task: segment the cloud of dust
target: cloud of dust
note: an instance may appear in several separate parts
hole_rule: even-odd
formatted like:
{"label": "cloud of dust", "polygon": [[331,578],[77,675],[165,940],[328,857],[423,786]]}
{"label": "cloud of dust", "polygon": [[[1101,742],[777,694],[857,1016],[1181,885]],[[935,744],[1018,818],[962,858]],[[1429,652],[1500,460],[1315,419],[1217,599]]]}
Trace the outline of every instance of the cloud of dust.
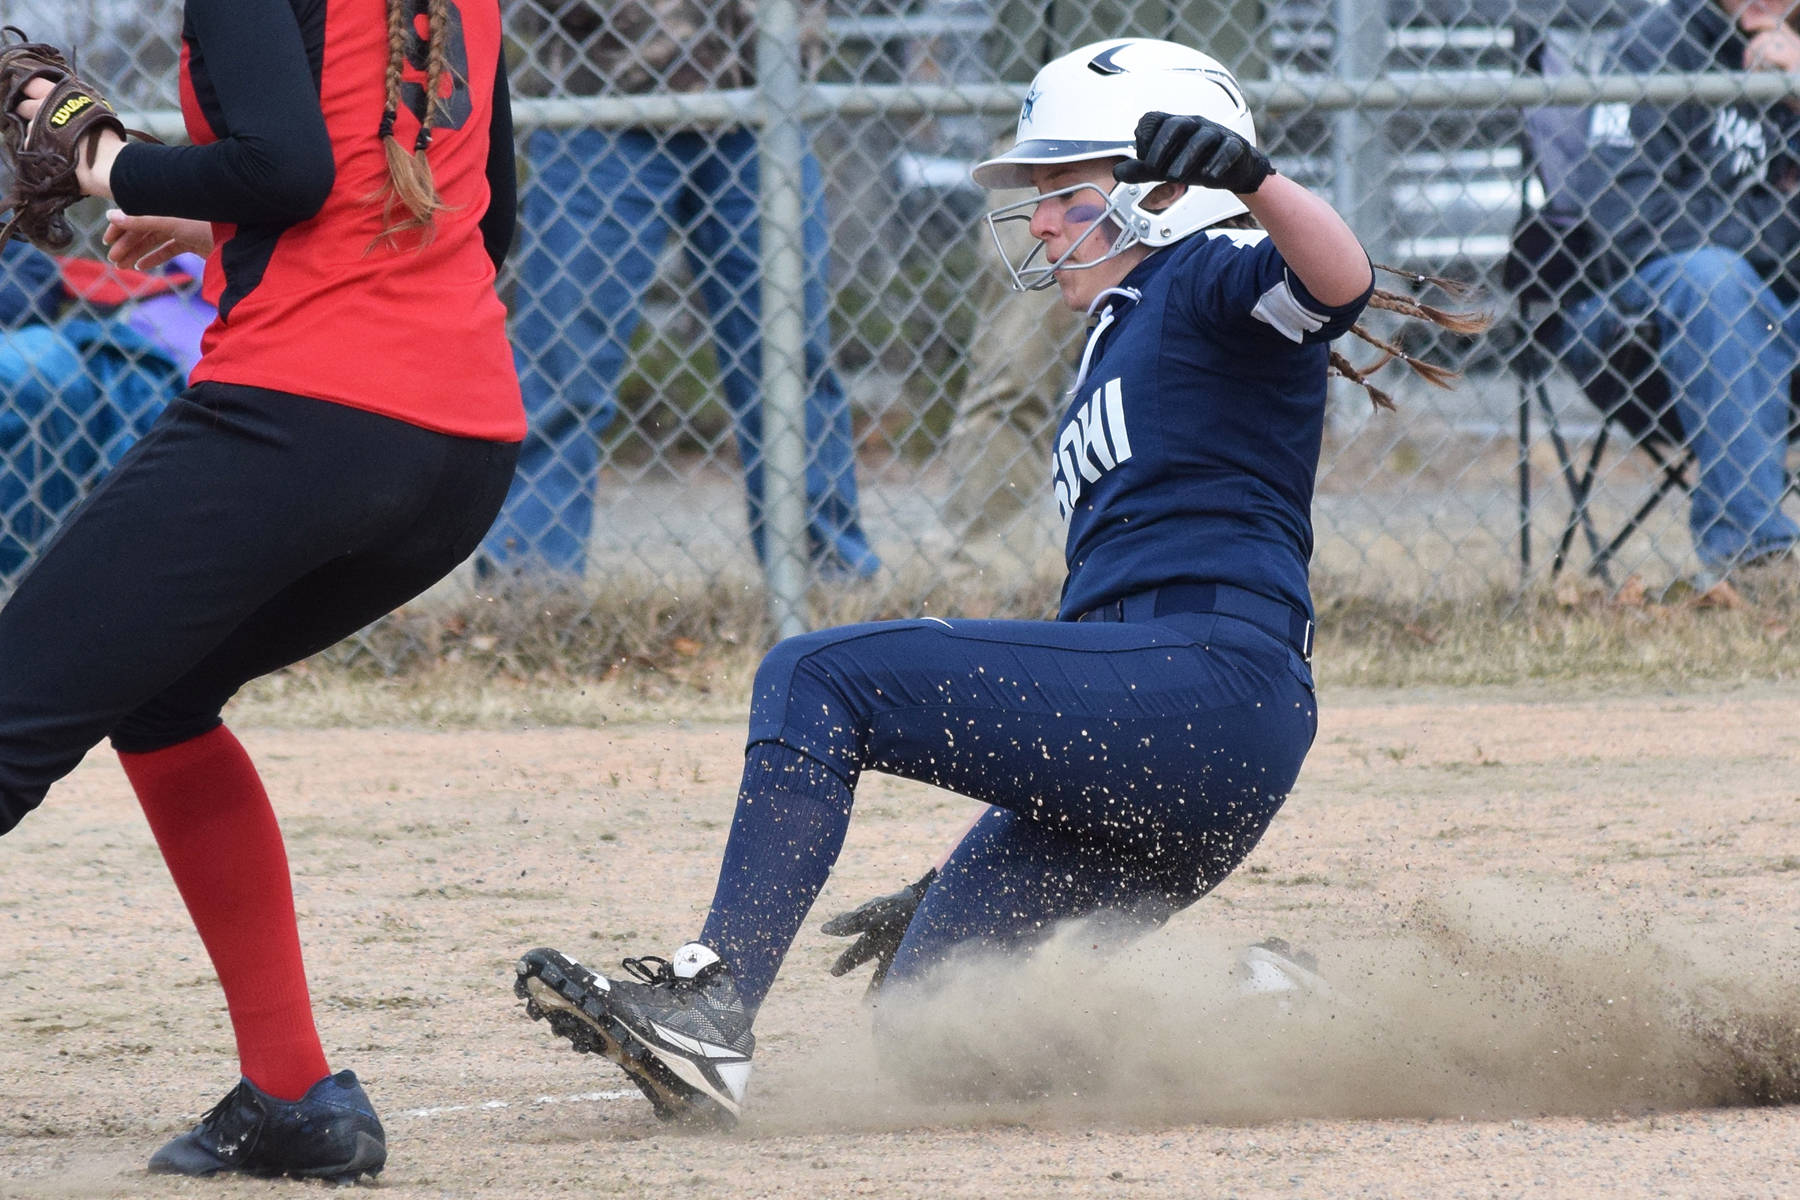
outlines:
{"label": "cloud of dust", "polygon": [[930,999],[877,1014],[881,1046],[821,1048],[799,1066],[804,1079],[760,1118],[776,1124],[873,1126],[961,1120],[1251,1122],[1303,1117],[1380,1118],[1543,1116],[1800,1101],[1800,935],[1779,946],[1713,922],[1700,929],[1635,917],[1573,895],[1484,881],[1420,907],[1393,933],[1323,944],[1283,931],[1315,954],[1331,992],[1283,1003],[1245,995],[1231,969],[1241,947],[1205,936],[1189,918],[1123,949],[1106,952],[1074,925],[1029,957],[953,963]]}

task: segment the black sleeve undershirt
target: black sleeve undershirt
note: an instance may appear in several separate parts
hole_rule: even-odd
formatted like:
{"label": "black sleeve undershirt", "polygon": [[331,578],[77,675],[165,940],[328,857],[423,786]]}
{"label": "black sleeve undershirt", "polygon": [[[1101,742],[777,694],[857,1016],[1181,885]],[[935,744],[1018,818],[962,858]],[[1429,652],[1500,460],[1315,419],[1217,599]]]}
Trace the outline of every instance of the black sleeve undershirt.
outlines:
{"label": "black sleeve undershirt", "polygon": [[321,209],[334,183],[334,158],[319,100],[318,86],[295,13],[288,0],[186,0],[186,30],[194,42],[222,117],[221,140],[205,145],[171,146],[133,143],[120,152],[111,174],[115,201],[127,212],[240,224],[283,223],[309,219]]}
{"label": "black sleeve undershirt", "polygon": [[489,134],[490,142],[486,174],[490,189],[490,204],[479,222],[484,245],[497,270],[503,265],[513,239],[516,225],[516,172],[514,138],[505,56],[503,52],[498,58],[493,95],[493,108]]}

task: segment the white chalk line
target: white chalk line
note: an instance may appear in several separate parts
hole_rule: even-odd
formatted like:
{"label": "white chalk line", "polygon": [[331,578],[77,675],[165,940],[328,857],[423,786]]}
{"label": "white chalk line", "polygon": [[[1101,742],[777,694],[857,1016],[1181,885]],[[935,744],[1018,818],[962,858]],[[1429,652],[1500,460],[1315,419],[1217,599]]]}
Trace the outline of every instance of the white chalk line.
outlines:
{"label": "white chalk line", "polygon": [[403,1110],[393,1115],[401,1117],[428,1118],[446,1114],[467,1111],[502,1110],[518,1107],[532,1107],[561,1104],[601,1102],[630,1099],[642,1099],[642,1094],[634,1088],[583,1093],[565,1096],[540,1096],[528,1102],[516,1104],[506,1100],[490,1100],[471,1103],[435,1106]]}

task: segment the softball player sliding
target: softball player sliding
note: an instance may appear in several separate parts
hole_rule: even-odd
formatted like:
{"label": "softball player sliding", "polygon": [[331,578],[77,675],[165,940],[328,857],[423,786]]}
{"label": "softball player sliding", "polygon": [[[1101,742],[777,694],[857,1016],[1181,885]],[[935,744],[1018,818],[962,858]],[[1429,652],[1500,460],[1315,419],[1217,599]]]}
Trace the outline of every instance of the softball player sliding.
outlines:
{"label": "softball player sliding", "polygon": [[151,1171],[197,1175],[228,1171],[348,1179],[382,1170],[384,1131],[353,1072],[331,1073],[313,1020],[282,837],[256,770],[219,715],[242,683],[327,647],[425,589],[472,552],[503,500],[525,425],[494,276],[513,229],[512,137],[495,0],[186,0],[180,90],[191,146],[127,145],[103,132],[80,184],[121,206],[107,234],[116,263],[152,266],[187,248],[208,252],[205,294],[220,307],[188,389],[73,516],[0,612],[0,833],[11,829],[102,738],[110,737],[225,989],[243,1078],[198,1125],[152,1157]]}
{"label": "softball player sliding", "polygon": [[1372,297],[1419,314],[1418,306],[1373,290],[1372,267],[1357,238],[1326,202],[1275,171],[1257,147],[1252,118],[1233,74],[1204,53],[1165,42],[1128,38],[1089,45],[1045,66],[1027,92],[1013,149],[974,170],[983,187],[1035,187],[1037,195],[989,214],[989,221],[1027,220],[1035,245],[1011,270],[1018,288],[1054,287],[1093,323],[1051,456],[1053,489],[1067,526],[1067,579],[1055,622],[921,619],[843,626],[782,641],[756,675],[742,787],[710,912],[699,936],[666,959],[625,959],[633,979],[608,979],[547,948],[519,960],[516,992],[561,1035],[620,1064],[665,1116],[729,1121],[740,1111],[750,1070],[753,1019],[843,843],[859,774],[874,769],[951,789],[991,804],[924,891],[891,964],[885,987],[915,987],[954,947],[1025,947],[1066,918],[1117,913],[1128,928],[1151,928],[1213,888],[1250,853],[1292,787],[1316,729],[1308,565],[1331,340],[1350,329]]}

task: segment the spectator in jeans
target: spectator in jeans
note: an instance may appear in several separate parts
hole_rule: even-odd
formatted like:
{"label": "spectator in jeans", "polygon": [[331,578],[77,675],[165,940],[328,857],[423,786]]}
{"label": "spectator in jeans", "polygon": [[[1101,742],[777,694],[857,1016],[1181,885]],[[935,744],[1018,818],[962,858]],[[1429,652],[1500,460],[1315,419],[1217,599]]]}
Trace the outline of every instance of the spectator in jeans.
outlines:
{"label": "spectator in jeans", "polygon": [[[616,416],[615,390],[661,253],[671,235],[679,235],[710,318],[723,387],[745,473],[751,542],[759,558],[766,554],[761,389],[762,366],[758,146],[752,127],[536,129],[529,141],[514,337],[530,425],[512,492],[483,549],[489,566],[580,576],[592,525],[602,432]],[[521,91],[574,96],[712,91],[753,85],[754,6],[746,0],[704,5],[694,0],[647,0],[619,5],[590,0],[521,0],[511,26],[534,57],[521,72]],[[859,523],[849,401],[829,361],[827,239],[820,166],[809,150],[800,163],[804,211],[807,524],[812,561],[823,574],[866,579],[881,565]]]}
{"label": "spectator in jeans", "polygon": [[[1589,152],[1572,185],[1577,195],[1591,198],[1590,223],[1625,270],[1617,285],[1573,311],[1568,349],[1577,372],[1596,372],[1624,329],[1648,315],[1653,321],[1679,424],[1695,454],[1697,471],[1689,518],[1696,553],[1707,570],[1714,573],[1791,556],[1800,540],[1800,528],[1780,508],[1787,486],[1785,463],[1791,422],[1790,379],[1800,358],[1800,196],[1800,111],[1792,101],[1742,101],[1718,106],[1697,102],[1600,105],[1593,112]],[[1800,38],[1788,21],[1789,0],[1674,0],[1647,11],[1616,40],[1612,68],[1627,74],[1800,70]]]}

